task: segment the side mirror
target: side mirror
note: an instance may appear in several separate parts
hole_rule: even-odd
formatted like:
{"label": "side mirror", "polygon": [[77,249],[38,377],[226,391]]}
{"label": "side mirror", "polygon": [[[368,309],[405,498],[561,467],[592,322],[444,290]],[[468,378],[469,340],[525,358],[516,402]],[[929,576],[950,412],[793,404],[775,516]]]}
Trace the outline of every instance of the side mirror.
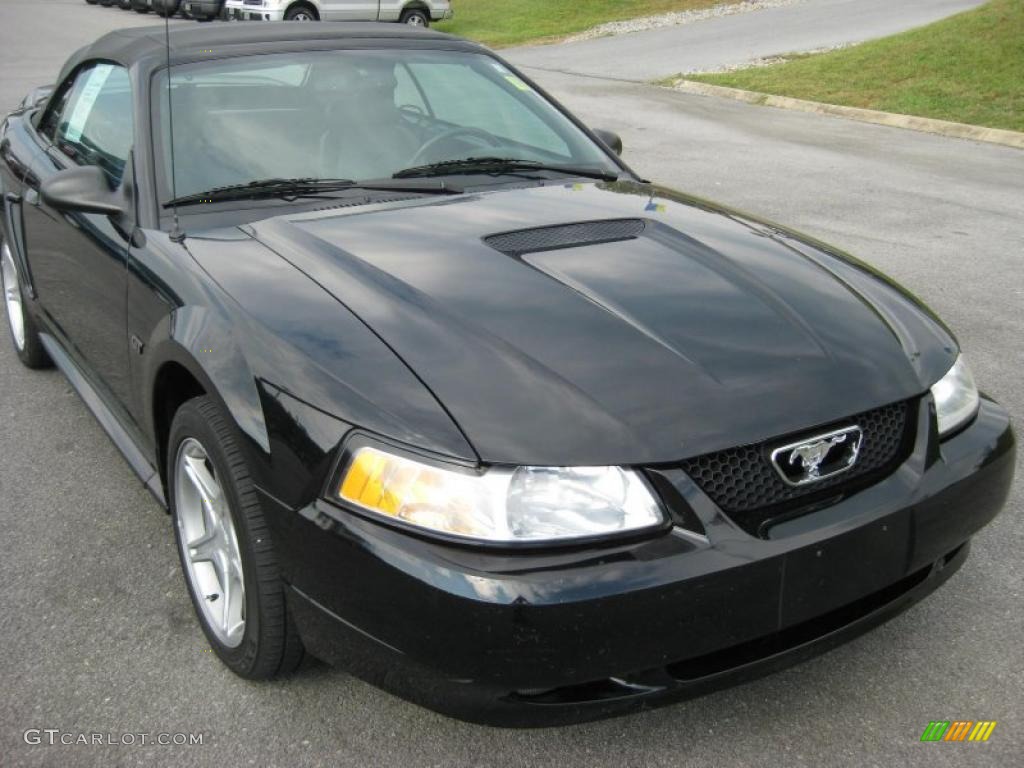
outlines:
{"label": "side mirror", "polygon": [[622,155],[623,145],[621,137],[617,133],[603,129],[593,129],[593,132],[604,144],[618,155]]}
{"label": "side mirror", "polygon": [[43,183],[40,188],[40,197],[43,203],[59,211],[102,214],[116,216],[124,213],[124,201],[121,195],[111,190],[105,173],[97,166],[82,166],[58,172]]}

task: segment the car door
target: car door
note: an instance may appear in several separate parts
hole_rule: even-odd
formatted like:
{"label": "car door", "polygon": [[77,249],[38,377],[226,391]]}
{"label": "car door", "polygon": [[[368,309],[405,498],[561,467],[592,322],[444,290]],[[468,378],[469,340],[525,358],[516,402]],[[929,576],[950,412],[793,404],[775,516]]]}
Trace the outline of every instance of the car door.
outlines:
{"label": "car door", "polygon": [[125,406],[128,402],[129,377],[125,309],[128,233],[108,215],[58,212],[41,201],[39,187],[57,172],[78,165],[96,165],[104,171],[113,190],[122,184],[133,139],[131,90],[127,70],[111,62],[90,62],[77,69],[60,87],[37,124],[35,139],[43,150],[33,174],[26,175],[23,211],[25,252],[42,310],[72,355]]}
{"label": "car door", "polygon": [[378,16],[380,0],[320,0],[320,11],[321,19],[325,21],[339,21],[343,20],[356,21],[376,21]]}
{"label": "car door", "polygon": [[379,0],[378,20],[384,22],[393,22],[398,21],[402,10],[408,0]]}

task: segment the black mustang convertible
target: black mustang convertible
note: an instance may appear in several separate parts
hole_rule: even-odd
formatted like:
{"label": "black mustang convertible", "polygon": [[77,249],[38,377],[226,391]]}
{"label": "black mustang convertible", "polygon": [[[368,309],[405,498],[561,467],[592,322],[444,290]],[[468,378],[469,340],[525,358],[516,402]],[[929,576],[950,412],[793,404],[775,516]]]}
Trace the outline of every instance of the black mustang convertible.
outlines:
{"label": "black mustang convertible", "polygon": [[649,183],[621,163],[616,135],[588,129],[523,75],[479,45],[436,33],[386,25],[281,24],[175,28],[110,33],[70,58],[54,87],[35,91],[0,125],[3,295],[14,348],[27,367],[58,366],[172,518],[185,581],[204,633],[223,664],[248,679],[287,674],[307,652],[430,707],[481,723],[536,725],[595,718],[690,696],[791,664],[874,627],[934,590],[966,560],[970,538],[999,512],[1013,477],[1015,442],[1006,411],[979,393],[952,333],[912,295],[853,257],[774,224]]}

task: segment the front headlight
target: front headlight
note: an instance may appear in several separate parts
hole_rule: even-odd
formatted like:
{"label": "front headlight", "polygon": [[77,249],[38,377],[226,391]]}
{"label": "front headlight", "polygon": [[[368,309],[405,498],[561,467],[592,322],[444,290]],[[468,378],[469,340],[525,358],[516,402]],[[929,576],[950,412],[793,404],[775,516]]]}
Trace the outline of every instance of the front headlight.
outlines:
{"label": "front headlight", "polygon": [[941,437],[951,434],[975,416],[978,410],[980,401],[978,391],[972,374],[963,356],[960,355],[952,367],[941,380],[930,388],[935,401],[938,420],[938,430]]}
{"label": "front headlight", "polygon": [[442,467],[371,447],[359,447],[349,458],[335,492],[338,499],[361,509],[434,532],[496,543],[535,542],[592,537],[650,528],[666,522],[660,507],[644,480],[633,470],[616,467],[494,467],[478,473]]}

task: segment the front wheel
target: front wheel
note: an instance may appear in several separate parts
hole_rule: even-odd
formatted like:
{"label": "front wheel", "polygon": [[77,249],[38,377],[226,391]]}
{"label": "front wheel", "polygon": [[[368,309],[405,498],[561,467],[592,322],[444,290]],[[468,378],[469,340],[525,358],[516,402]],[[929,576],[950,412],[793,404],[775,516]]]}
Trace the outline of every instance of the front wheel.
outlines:
{"label": "front wheel", "polygon": [[11,341],[20,360],[27,368],[36,369],[49,367],[52,363],[40,340],[39,333],[34,320],[26,308],[19,272],[9,245],[5,242],[0,242],[0,276]]}
{"label": "front wheel", "polygon": [[269,529],[263,515],[257,492],[227,416],[213,398],[204,395],[184,403],[173,417],[167,453],[168,490],[180,560],[194,609],[212,650],[233,672],[248,679],[264,679],[292,672],[302,660],[304,649],[288,613],[283,585]]}
{"label": "front wheel", "polygon": [[430,19],[425,11],[418,9],[410,9],[403,12],[401,16],[400,22],[409,26],[422,27],[429,27]]}

